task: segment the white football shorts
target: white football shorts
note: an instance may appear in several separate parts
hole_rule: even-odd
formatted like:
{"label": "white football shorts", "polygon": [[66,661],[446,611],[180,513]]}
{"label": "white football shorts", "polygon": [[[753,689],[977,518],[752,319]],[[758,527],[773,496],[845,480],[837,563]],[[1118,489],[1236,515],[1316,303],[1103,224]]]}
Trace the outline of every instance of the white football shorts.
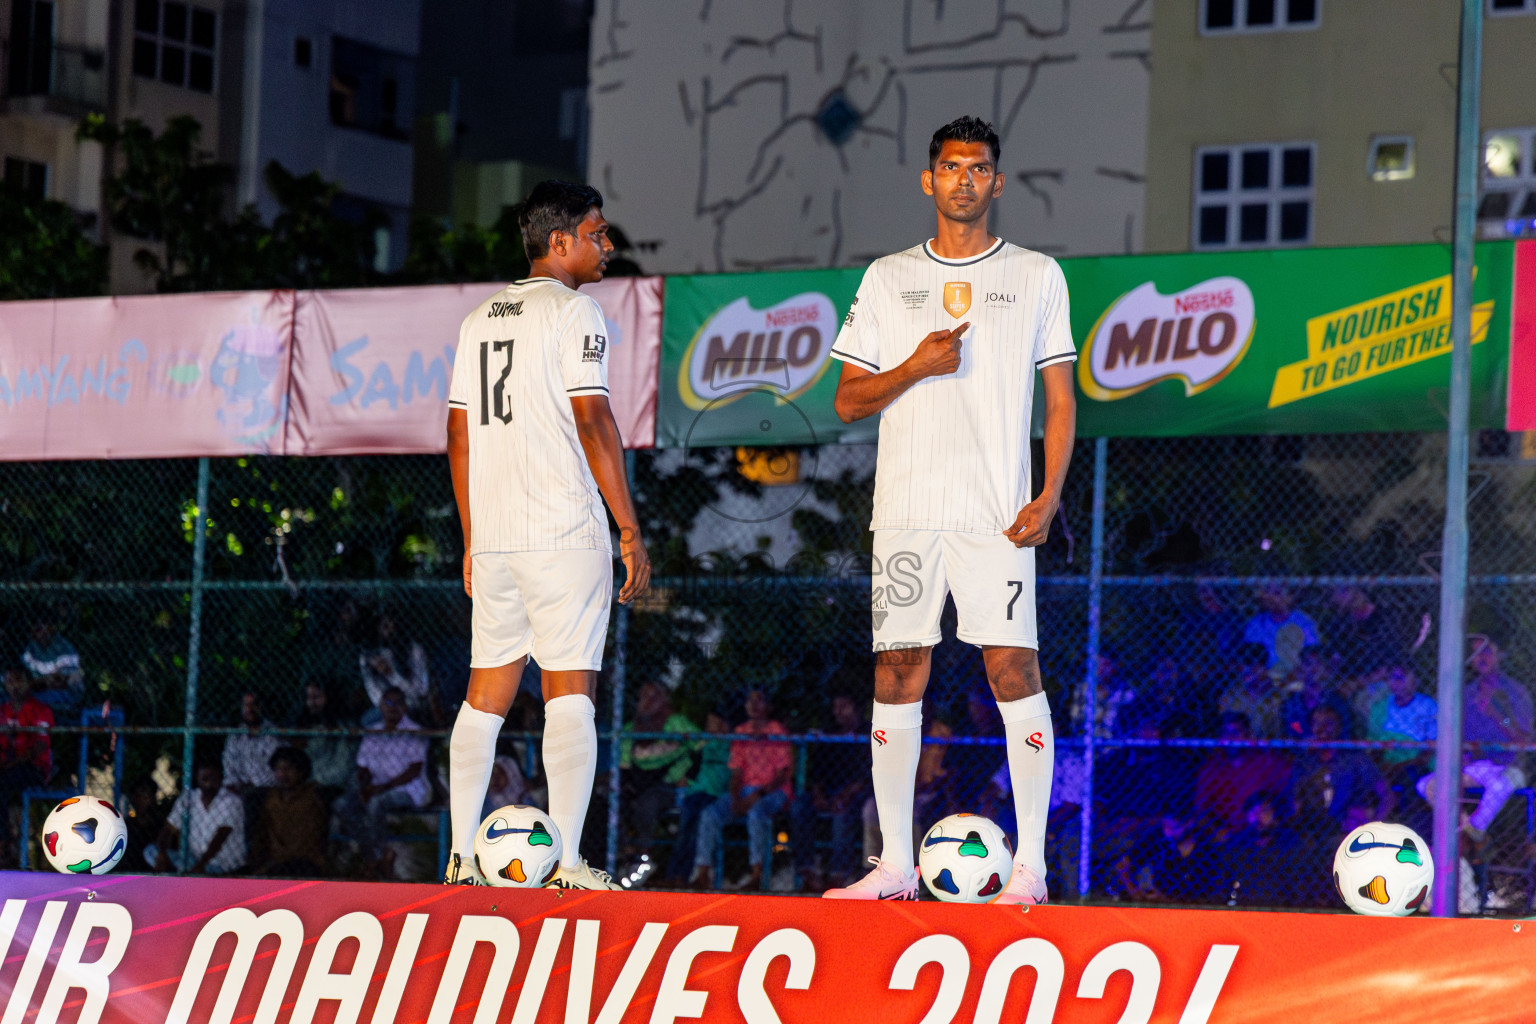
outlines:
{"label": "white football shorts", "polygon": [[1005,536],[929,530],[880,530],[874,531],[871,602],[874,650],[935,646],[941,639],[940,620],[946,596],[953,593],[958,615],[957,638],[973,645],[1038,648],[1035,600],[1035,565],[1033,548],[1017,548]]}
{"label": "white football shorts", "polygon": [[531,653],[541,668],[555,671],[600,670],[613,590],[612,555],[601,550],[561,550],[474,554],[471,575],[473,599],[471,668],[491,668],[507,665]]}

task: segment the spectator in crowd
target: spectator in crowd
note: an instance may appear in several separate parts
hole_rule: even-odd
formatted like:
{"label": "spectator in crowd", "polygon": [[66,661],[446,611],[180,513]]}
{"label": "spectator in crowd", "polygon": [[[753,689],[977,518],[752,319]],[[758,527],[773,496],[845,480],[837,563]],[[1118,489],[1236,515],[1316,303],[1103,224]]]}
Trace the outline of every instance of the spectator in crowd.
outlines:
{"label": "spectator in crowd", "polygon": [[[1351,801],[1363,792],[1374,793],[1377,804],[1390,810],[1388,786],[1374,762],[1363,750],[1322,747],[1306,750],[1296,761],[1293,778],[1298,812],[1311,822],[1320,822],[1324,817],[1331,820],[1330,830],[1341,821]],[[1331,743],[1343,739],[1341,714],[1330,705],[1320,704],[1311,712],[1310,737],[1320,743]]]}
{"label": "spectator in crowd", "polygon": [[1266,791],[1253,794],[1244,801],[1243,812],[1246,825],[1231,837],[1226,847],[1226,862],[1232,885],[1230,902],[1241,907],[1283,907],[1305,902],[1306,894],[1297,884],[1306,881],[1299,877],[1306,870],[1304,862],[1305,846],[1295,832],[1283,823],[1279,810],[1281,802],[1277,794]]}
{"label": "spectator in crowd", "polygon": [[20,796],[25,789],[42,785],[51,778],[53,770],[50,737],[47,733],[11,731],[7,728],[52,728],[55,723],[52,710],[32,694],[32,680],[26,671],[18,667],[7,668],[4,682],[6,698],[0,705],[0,800],[0,858],[9,859],[17,847],[12,827],[12,813],[20,807]]}
{"label": "spectator in crowd", "polygon": [[1247,825],[1247,802],[1258,792],[1282,793],[1289,784],[1291,769],[1288,759],[1275,751],[1244,745],[1254,739],[1247,717],[1239,712],[1226,712],[1221,715],[1217,738],[1233,745],[1219,748],[1207,755],[1197,772],[1195,791],[1195,808],[1208,819],[1219,840]]}
{"label": "spectator in crowd", "polygon": [[1261,738],[1274,738],[1281,736],[1280,709],[1286,695],[1279,679],[1263,666],[1264,655],[1261,651],[1256,662],[1238,666],[1239,676],[1218,698],[1217,709],[1221,716],[1231,713],[1241,714],[1249,722],[1252,735]]}
{"label": "spectator in crowd", "polygon": [[156,870],[155,863],[147,858],[146,852],[155,846],[168,819],[166,810],[160,805],[158,787],[150,775],[141,775],[129,781],[124,790],[128,805],[123,809],[127,835],[127,850],[118,867],[124,874]]}
{"label": "spectator in crowd", "polygon": [[[398,638],[393,617],[386,613],[378,616],[371,636],[365,636],[359,650],[358,660],[364,689],[376,712],[382,716],[382,700],[385,692],[392,687],[399,689],[405,698],[407,711],[415,719],[435,726],[441,719],[429,677],[426,651],[419,642]],[[366,630],[370,616],[361,616],[359,629]],[[372,727],[375,721],[371,712],[364,724]]]}
{"label": "spectator in crowd", "polygon": [[966,724],[959,734],[969,739],[992,740],[993,744],[951,743],[943,755],[944,774],[947,780],[949,801],[945,811],[973,813],[997,821],[1006,799],[1007,786],[1000,792],[994,780],[1000,768],[1006,768],[1006,752],[1003,720],[988,690],[978,687],[966,693]]}
{"label": "spectator in crowd", "polygon": [[[845,694],[835,694],[830,701],[831,724],[826,734],[864,739],[863,743],[815,743],[808,745],[805,790],[794,803],[792,830],[798,871],[805,892],[819,892],[831,886],[841,886],[852,880],[856,871],[855,858],[862,845],[862,808],[871,788],[869,768],[868,737],[869,724],[863,720],[853,699]],[[815,856],[819,817],[824,815],[830,819],[830,846],[825,860],[826,872],[822,871]]]}
{"label": "spectator in crowd", "polygon": [[[327,735],[299,735],[288,738],[289,744],[304,751],[311,764],[310,778],[328,806],[351,784],[356,770],[356,752],[354,742],[344,734]],[[331,699],[327,687],[319,681],[309,681],[303,688],[303,704],[293,721],[293,728],[307,730],[327,730],[338,734],[344,726],[331,709]]]}
{"label": "spectator in crowd", "polygon": [[1383,608],[1377,605],[1361,587],[1350,585],[1335,588],[1331,595],[1332,615],[1327,622],[1326,634],[1340,677],[1357,686],[1379,677],[1384,670],[1399,662],[1417,637],[1412,635]]}
{"label": "spectator in crowd", "polygon": [[[1101,652],[1097,661],[1097,680],[1094,716],[1094,735],[1099,738],[1111,738],[1123,734],[1116,721],[1123,707],[1136,701],[1138,695],[1131,682],[1122,675],[1120,659],[1111,652]],[[1071,715],[1074,731],[1082,736],[1087,712],[1086,684],[1081,682],[1075,687]]]}
{"label": "spectator in crowd", "polygon": [[263,791],[274,784],[275,778],[270,766],[271,755],[283,744],[275,734],[273,724],[265,718],[260,699],[256,693],[248,690],[242,693],[240,703],[240,723],[246,731],[226,736],[221,763],[225,787],[243,798],[252,812],[258,807]]}
{"label": "spectator in crowd", "polygon": [[[699,764],[683,796],[679,811],[678,827],[665,883],[677,888],[690,882],[690,873],[694,868],[698,837],[698,824],[703,811],[730,793],[731,775],[730,759],[732,744],[724,740],[706,740],[701,744]],[[722,710],[716,708],[706,715],[704,732],[715,734],[727,734],[731,731],[728,719]]]}
{"label": "spectator in crowd", "polygon": [[1185,670],[1179,659],[1171,655],[1157,657],[1146,674],[1146,683],[1138,688],[1140,696],[1130,710],[1139,718],[1153,717],[1160,722],[1162,735],[1167,738],[1192,738],[1210,735],[1204,718],[1209,712],[1206,706],[1209,702],[1196,696],[1203,687]]}
{"label": "spectator in crowd", "polygon": [[1053,889],[1061,900],[1080,897],[1081,816],[1086,776],[1084,756],[1081,751],[1057,745],[1056,758],[1046,836],[1046,856]]}
{"label": "spectator in crowd", "polygon": [[[1135,836],[1171,811],[1177,813],[1191,805],[1196,770],[1185,750],[1158,746],[1125,747],[1111,750],[1099,756],[1095,772],[1098,813],[1108,828],[1122,821],[1121,829],[1127,836]],[[1124,716],[1129,738],[1151,744],[1159,743],[1163,739],[1162,725],[1153,708],[1137,705]]]}
{"label": "spectator in crowd", "polygon": [[1230,891],[1223,851],[1199,828],[1193,809],[1187,804],[1182,807],[1168,807],[1156,826],[1144,832],[1138,843],[1116,863],[1115,870],[1120,889],[1125,898],[1138,901],[1201,904],[1225,902]]}
{"label": "spectator in crowd", "polygon": [[1349,701],[1335,688],[1330,661],[1317,646],[1303,650],[1295,670],[1283,685],[1284,696],[1281,702],[1279,716],[1281,735],[1289,739],[1302,739],[1311,736],[1311,714],[1318,706],[1327,706],[1335,711],[1341,723],[1343,737],[1352,737],[1354,732],[1352,725],[1353,714]]}
{"label": "spectator in crowd", "polygon": [[[196,787],[183,790],[173,805],[156,843],[145,851],[146,858],[156,871],[165,872],[174,869],[181,873],[227,875],[243,869],[247,855],[245,813],[240,797],[225,787],[223,771],[218,762],[209,761],[197,765],[194,775]],[[182,829],[187,832],[189,860],[184,862],[179,847]]]}
{"label": "spectator in crowd", "polygon": [[55,623],[45,614],[34,619],[30,638],[21,655],[22,663],[32,676],[34,697],[51,708],[58,716],[77,715],[83,705],[84,695],[84,677],[80,656],[73,644],[56,631]]}
{"label": "spectator in crowd", "polygon": [[[1387,689],[1370,707],[1367,722],[1367,738],[1374,741],[1427,742],[1437,738],[1438,706],[1434,699],[1418,691],[1418,679],[1411,669],[1399,665],[1389,669],[1386,677]],[[1389,783],[1396,788],[1411,790],[1418,777],[1426,770],[1431,758],[1428,750],[1387,749],[1381,753],[1381,760],[1386,767]]]}
{"label": "spectator in crowd", "polygon": [[[1288,674],[1303,647],[1317,644],[1319,640],[1317,626],[1309,616],[1293,609],[1294,597],[1284,585],[1271,583],[1260,587],[1255,593],[1255,599],[1261,609],[1245,625],[1242,637],[1243,642],[1263,647],[1267,656],[1267,668],[1274,670],[1278,668],[1281,676]],[[1292,627],[1301,634],[1298,643],[1296,633],[1286,627]]]}
{"label": "spectator in crowd", "polygon": [[343,834],[360,844],[366,870],[387,879],[393,873],[393,851],[384,848],[384,816],[391,812],[423,809],[432,801],[433,791],[426,771],[429,742],[418,734],[420,726],[406,715],[406,699],[398,687],[389,687],[380,695],[381,722],[364,736],[357,751],[356,786],[340,798],[335,807]]}
{"label": "spectator in crowd", "polygon": [[525,777],[515,758],[507,753],[495,756],[485,799],[482,805],[481,817],[482,821],[494,811],[508,805],[530,805],[531,793]]}
{"label": "spectator in crowd", "polygon": [[[745,815],[748,824],[750,872],[733,887],[740,889],[752,889],[761,885],[766,849],[772,837],[773,817],[790,806],[794,765],[793,747],[789,743],[739,740],[732,743],[729,764],[731,771],[730,792],[703,811],[700,820],[693,883],[704,888],[711,888],[714,856],[722,840],[724,825]],[[762,689],[750,690],[745,701],[748,720],[735,728],[735,734],[745,736],[786,735],[784,726],[770,717],[773,707]]]}
{"label": "spectator in crowd", "polygon": [[1216,588],[1207,583],[1200,583],[1193,589],[1193,602],[1187,601],[1180,605],[1178,632],[1181,642],[1180,658],[1185,661],[1185,669],[1200,677],[1208,677],[1229,663],[1237,653],[1244,624],[1223,601]]}
{"label": "spectator in crowd", "polygon": [[[1487,636],[1473,635],[1469,664],[1473,674],[1465,686],[1463,708],[1463,738],[1466,744],[1529,744],[1533,736],[1533,703],[1528,688],[1501,672],[1502,650]],[[1520,755],[1513,751],[1485,750],[1471,745],[1463,758],[1463,785],[1483,786],[1483,794],[1474,810],[1464,819],[1462,828],[1475,843],[1484,842],[1487,830],[1513,792],[1525,784],[1526,776],[1519,764]],[[1434,778],[1432,772],[1419,780],[1418,791],[1428,800],[1434,800]]]}
{"label": "spectator in crowd", "polygon": [[[696,746],[685,739],[673,737],[633,739],[626,735],[620,745],[621,804],[629,831],[626,854],[636,854],[647,851],[654,837],[662,811],[676,802],[678,788],[686,784]],[[684,735],[697,732],[698,728],[687,716],[673,710],[670,691],[665,685],[652,681],[640,686],[634,718],[622,727],[625,734],[643,733]]]}
{"label": "spectator in crowd", "polygon": [[303,749],[284,745],[273,752],[269,762],[276,784],[265,793],[252,839],[250,860],[255,875],[324,876],[328,867],[329,811],[312,779],[310,759]]}

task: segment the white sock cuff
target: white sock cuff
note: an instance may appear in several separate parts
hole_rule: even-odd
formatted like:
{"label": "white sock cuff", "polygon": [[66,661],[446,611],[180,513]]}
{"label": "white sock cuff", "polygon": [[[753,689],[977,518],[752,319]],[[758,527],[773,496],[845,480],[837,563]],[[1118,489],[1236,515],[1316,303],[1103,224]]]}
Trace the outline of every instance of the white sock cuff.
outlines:
{"label": "white sock cuff", "polygon": [[584,694],[577,694],[565,695],[546,700],[545,707],[546,716],[553,714],[576,714],[595,719],[595,707],[591,699]]}
{"label": "white sock cuff", "polygon": [[871,725],[875,728],[886,729],[921,729],[922,721],[922,701],[903,704],[887,704],[876,701],[873,705]]}
{"label": "white sock cuff", "polygon": [[460,706],[458,714],[458,720],[467,722],[473,725],[488,728],[498,733],[506,717],[489,712],[482,711],[474,707],[466,700]]}
{"label": "white sock cuff", "polygon": [[998,701],[997,704],[1002,720],[1006,724],[1013,724],[1040,717],[1049,717],[1050,711],[1048,699],[1044,691],[1027,697],[1012,701]]}

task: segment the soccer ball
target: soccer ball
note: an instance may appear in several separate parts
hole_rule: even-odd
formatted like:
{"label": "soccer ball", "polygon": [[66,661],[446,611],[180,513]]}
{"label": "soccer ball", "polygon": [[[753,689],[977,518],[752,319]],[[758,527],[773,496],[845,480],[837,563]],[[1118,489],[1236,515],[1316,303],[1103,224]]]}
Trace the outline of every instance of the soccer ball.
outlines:
{"label": "soccer ball", "polygon": [[112,804],[95,796],[81,795],[61,801],[46,817],[43,830],[43,847],[46,858],[52,867],[62,873],[106,874],[117,865],[126,851],[127,833],[125,821]]}
{"label": "soccer ball", "polygon": [[967,903],[987,903],[996,898],[1008,884],[1013,870],[1013,854],[1005,833],[991,820],[976,815],[961,813],[946,817],[931,827],[921,841],[918,858],[923,880],[932,894],[941,901]]}
{"label": "soccer ball", "polygon": [[1344,902],[1353,911],[1368,916],[1409,916],[1426,905],[1434,877],[1434,867],[1430,849],[1421,836],[1406,826],[1378,821],[1361,825],[1346,836],[1336,851],[1333,868],[1335,886]]}
{"label": "soccer ball", "polygon": [[562,850],[561,838],[554,821],[535,807],[508,804],[494,811],[484,819],[475,834],[473,848],[475,865],[481,876],[492,886],[537,888],[546,885],[559,867]]}

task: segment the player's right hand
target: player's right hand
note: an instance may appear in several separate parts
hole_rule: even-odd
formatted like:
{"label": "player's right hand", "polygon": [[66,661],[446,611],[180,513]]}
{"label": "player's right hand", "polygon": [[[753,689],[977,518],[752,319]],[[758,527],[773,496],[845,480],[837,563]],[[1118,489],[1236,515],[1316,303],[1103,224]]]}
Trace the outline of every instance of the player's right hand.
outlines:
{"label": "player's right hand", "polygon": [[969,326],[967,321],[950,330],[932,332],[919,343],[912,357],[914,367],[925,377],[946,375],[958,371],[961,359],[961,335]]}
{"label": "player's right hand", "polygon": [[620,541],[620,558],[626,570],[626,578],[618,596],[619,603],[626,605],[645,594],[650,586],[651,566],[647,551],[637,531],[624,531]]}

